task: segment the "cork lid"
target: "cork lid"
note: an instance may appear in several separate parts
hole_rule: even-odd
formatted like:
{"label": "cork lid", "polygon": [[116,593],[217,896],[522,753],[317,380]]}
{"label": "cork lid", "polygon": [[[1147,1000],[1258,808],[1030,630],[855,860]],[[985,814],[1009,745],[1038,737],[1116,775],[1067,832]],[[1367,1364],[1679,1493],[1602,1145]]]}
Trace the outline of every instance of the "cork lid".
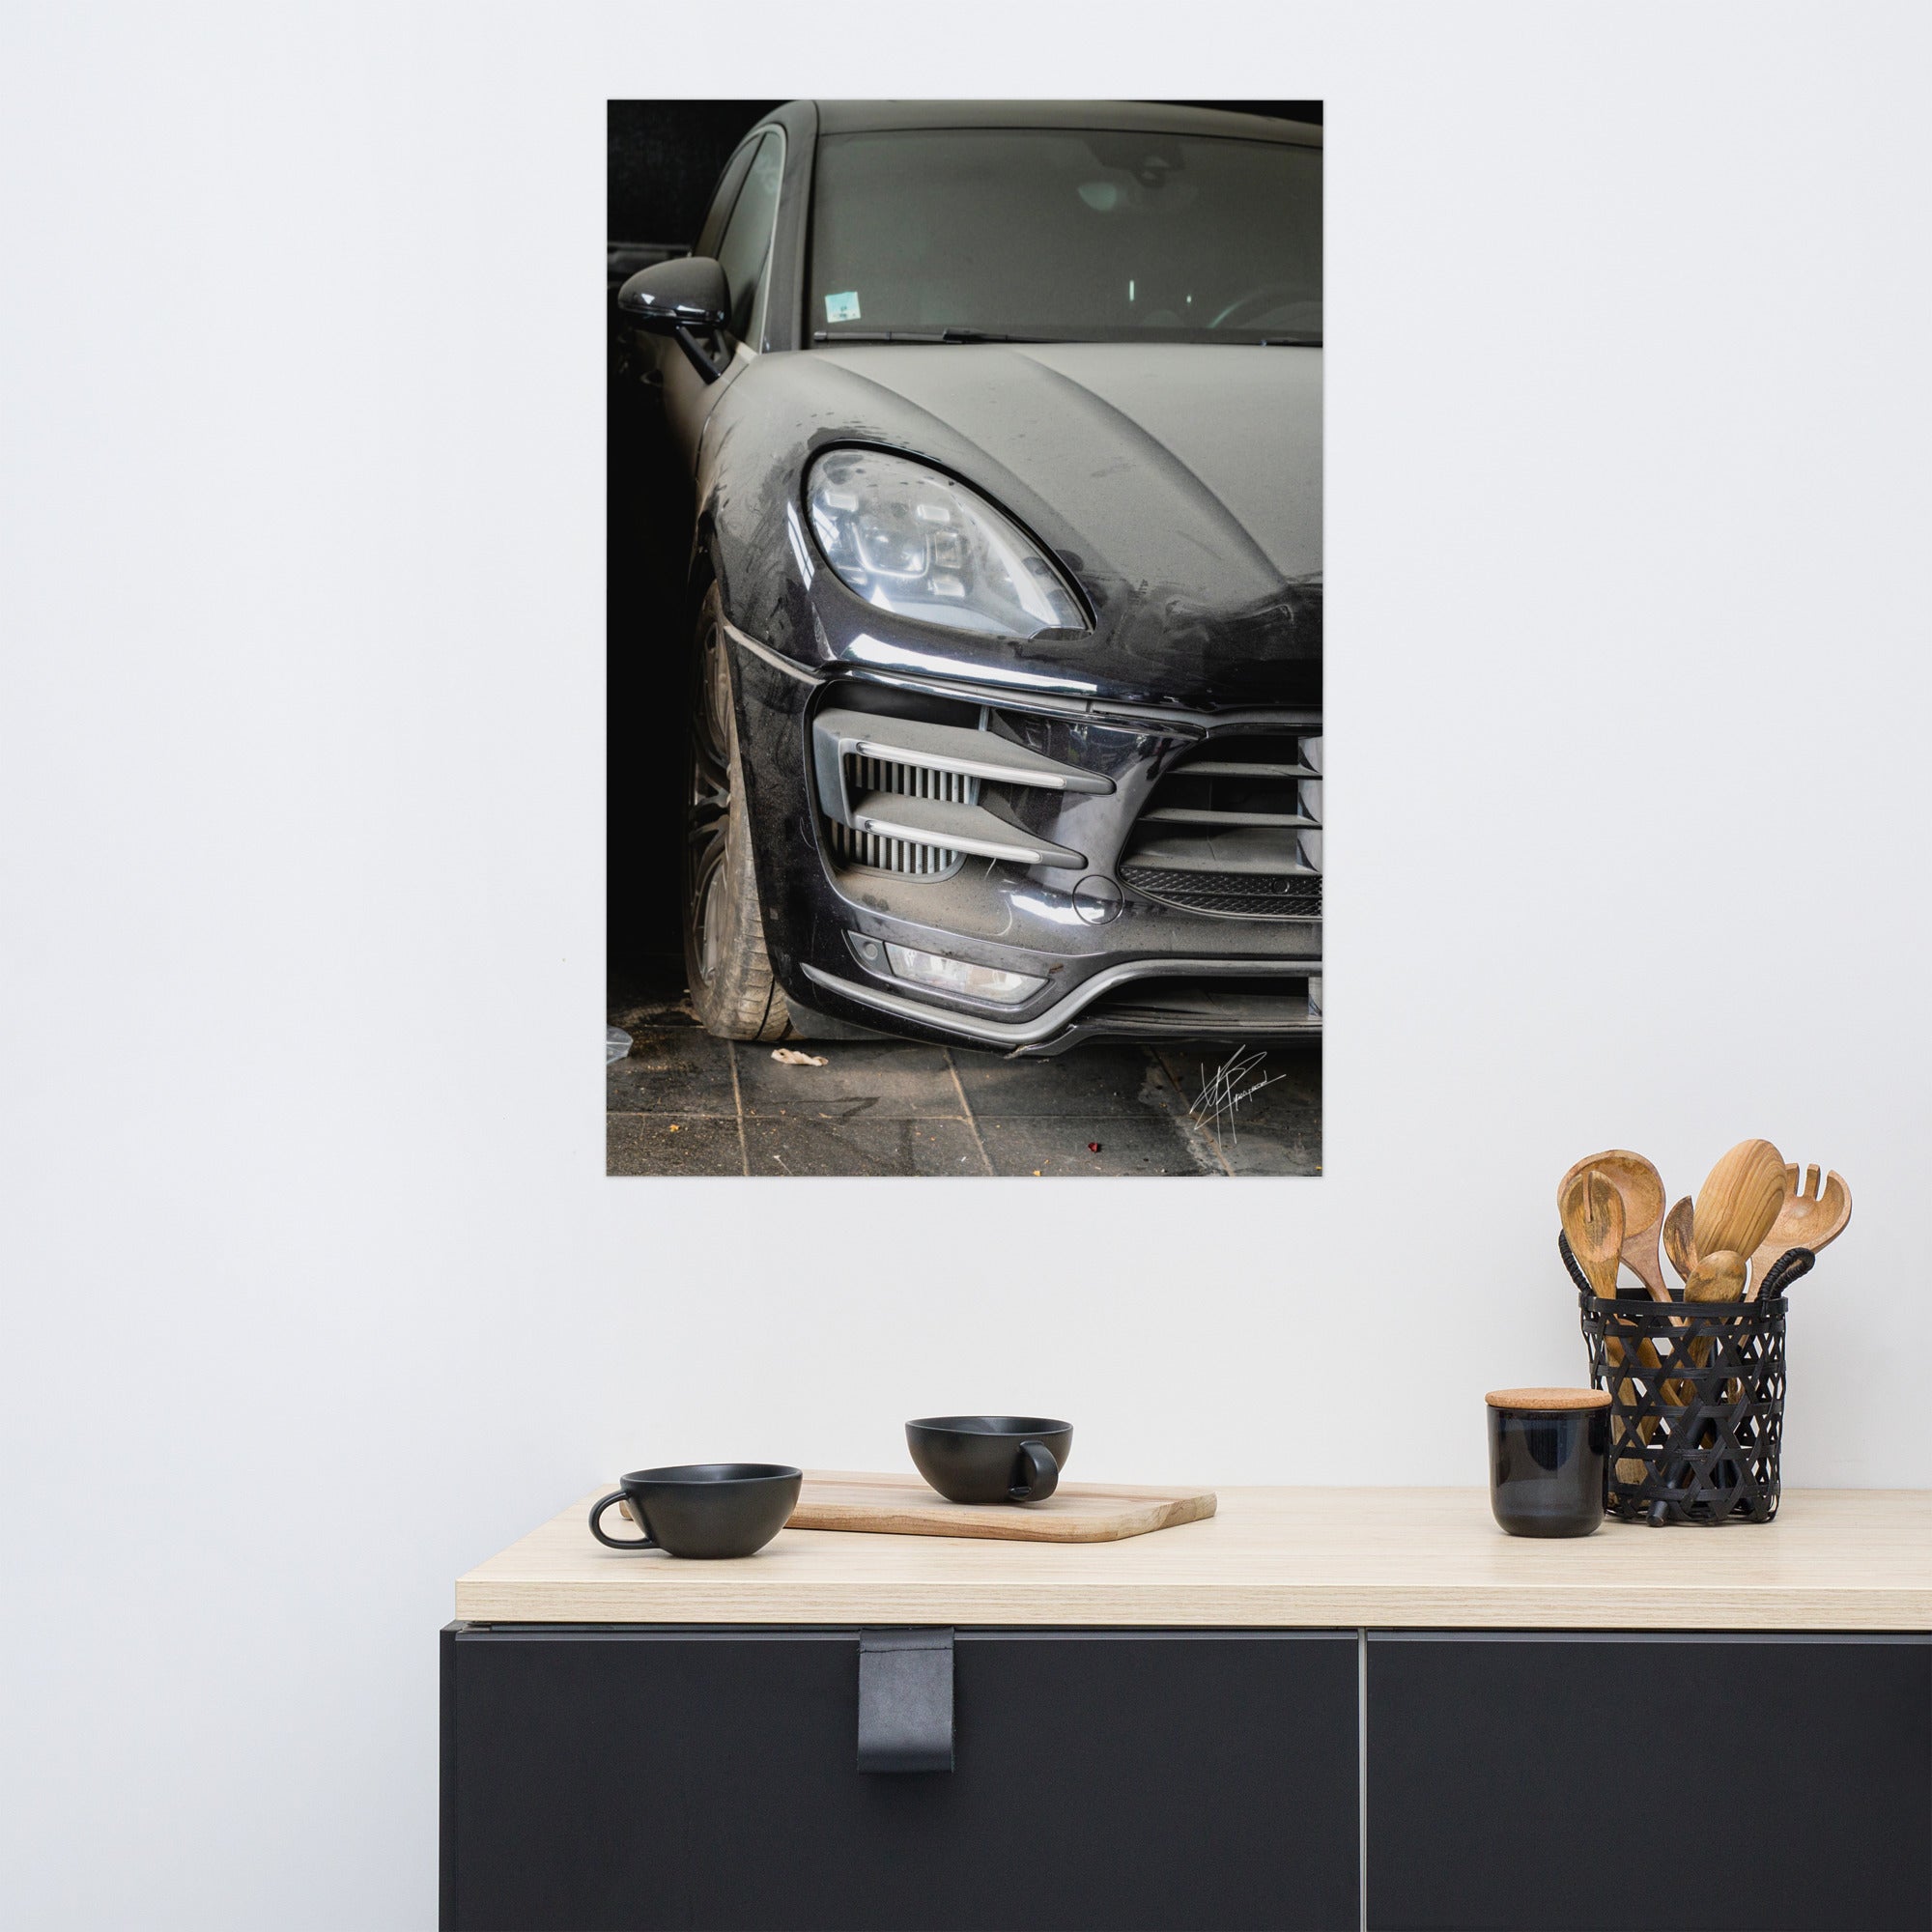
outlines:
{"label": "cork lid", "polygon": [[1549,1412],[1590,1409],[1608,1406],[1611,1399],[1608,1390],[1566,1387],[1523,1387],[1490,1391],[1485,1399],[1489,1406],[1500,1409]]}

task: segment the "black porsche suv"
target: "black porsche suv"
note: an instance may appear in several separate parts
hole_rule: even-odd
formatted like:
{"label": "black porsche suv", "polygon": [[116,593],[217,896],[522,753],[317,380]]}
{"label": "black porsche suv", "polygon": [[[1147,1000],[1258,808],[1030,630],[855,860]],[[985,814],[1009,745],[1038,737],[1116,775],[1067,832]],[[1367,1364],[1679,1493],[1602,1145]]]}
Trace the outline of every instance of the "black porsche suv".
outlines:
{"label": "black porsche suv", "polygon": [[726,167],[694,251],[631,274],[617,295],[694,483],[685,931],[692,1000],[713,1033],[761,1040],[859,1025],[898,1035],[1042,1054],[1095,1037],[1280,1039],[1320,1035],[1321,980],[1321,129],[1256,117],[1147,103],[789,103],[753,129]]}

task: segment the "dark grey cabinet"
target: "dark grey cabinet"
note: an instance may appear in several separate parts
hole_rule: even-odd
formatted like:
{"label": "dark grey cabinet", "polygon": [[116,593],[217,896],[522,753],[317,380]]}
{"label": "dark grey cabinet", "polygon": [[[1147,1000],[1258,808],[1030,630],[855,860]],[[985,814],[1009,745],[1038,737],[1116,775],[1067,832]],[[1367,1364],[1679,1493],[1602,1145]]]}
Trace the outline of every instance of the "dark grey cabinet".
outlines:
{"label": "dark grey cabinet", "polygon": [[880,1776],[857,1770],[858,1630],[454,1627],[443,1633],[443,1926],[457,1932],[600,1932],[654,1927],[986,1932],[986,1928],[1291,1928],[1344,1932],[1360,1925],[1357,1634],[957,1631],[954,1642],[954,1770]]}
{"label": "dark grey cabinet", "polygon": [[1413,1932],[1932,1932],[1932,1636],[1704,1634],[960,1630],[952,1634],[952,1771],[882,1774],[860,1771],[861,1631],[798,1628],[455,1625],[442,1634],[442,1919],[447,1932],[614,1932],[663,1927],[757,1932],[1181,1932],[1182,1928]]}
{"label": "dark grey cabinet", "polygon": [[1368,1926],[1386,1932],[1631,1932],[1631,1927],[1671,1932],[1925,1932],[1932,1924],[1932,1643],[1926,1637],[1600,1634],[1371,1634],[1366,1642]]}

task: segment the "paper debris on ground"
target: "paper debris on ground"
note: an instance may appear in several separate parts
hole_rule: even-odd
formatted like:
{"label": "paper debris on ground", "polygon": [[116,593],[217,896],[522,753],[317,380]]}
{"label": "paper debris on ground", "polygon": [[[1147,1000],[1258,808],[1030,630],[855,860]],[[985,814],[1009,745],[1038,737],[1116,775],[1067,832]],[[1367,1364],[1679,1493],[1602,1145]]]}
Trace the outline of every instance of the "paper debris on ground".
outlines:
{"label": "paper debris on ground", "polygon": [[824,1066],[829,1063],[825,1057],[811,1055],[792,1048],[780,1048],[774,1050],[771,1056],[775,1062],[789,1065]]}

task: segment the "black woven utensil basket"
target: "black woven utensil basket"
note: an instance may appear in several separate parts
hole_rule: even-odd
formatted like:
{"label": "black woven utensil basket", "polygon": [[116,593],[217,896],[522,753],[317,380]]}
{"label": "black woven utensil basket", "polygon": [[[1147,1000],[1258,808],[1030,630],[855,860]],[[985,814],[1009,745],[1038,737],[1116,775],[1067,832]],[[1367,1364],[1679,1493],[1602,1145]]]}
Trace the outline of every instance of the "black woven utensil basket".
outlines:
{"label": "black woven utensil basket", "polygon": [[[1581,1324],[1590,1354],[1592,1386],[1609,1390],[1611,1448],[1606,1505],[1611,1517],[1659,1524],[1771,1520],[1776,1514],[1780,1490],[1779,1458],[1785,1387],[1786,1282],[1809,1269],[1809,1251],[1794,1251],[1793,1264],[1775,1272],[1758,1300],[1718,1303],[1601,1298],[1579,1288]],[[1565,1242],[1562,1258],[1577,1274]]]}

